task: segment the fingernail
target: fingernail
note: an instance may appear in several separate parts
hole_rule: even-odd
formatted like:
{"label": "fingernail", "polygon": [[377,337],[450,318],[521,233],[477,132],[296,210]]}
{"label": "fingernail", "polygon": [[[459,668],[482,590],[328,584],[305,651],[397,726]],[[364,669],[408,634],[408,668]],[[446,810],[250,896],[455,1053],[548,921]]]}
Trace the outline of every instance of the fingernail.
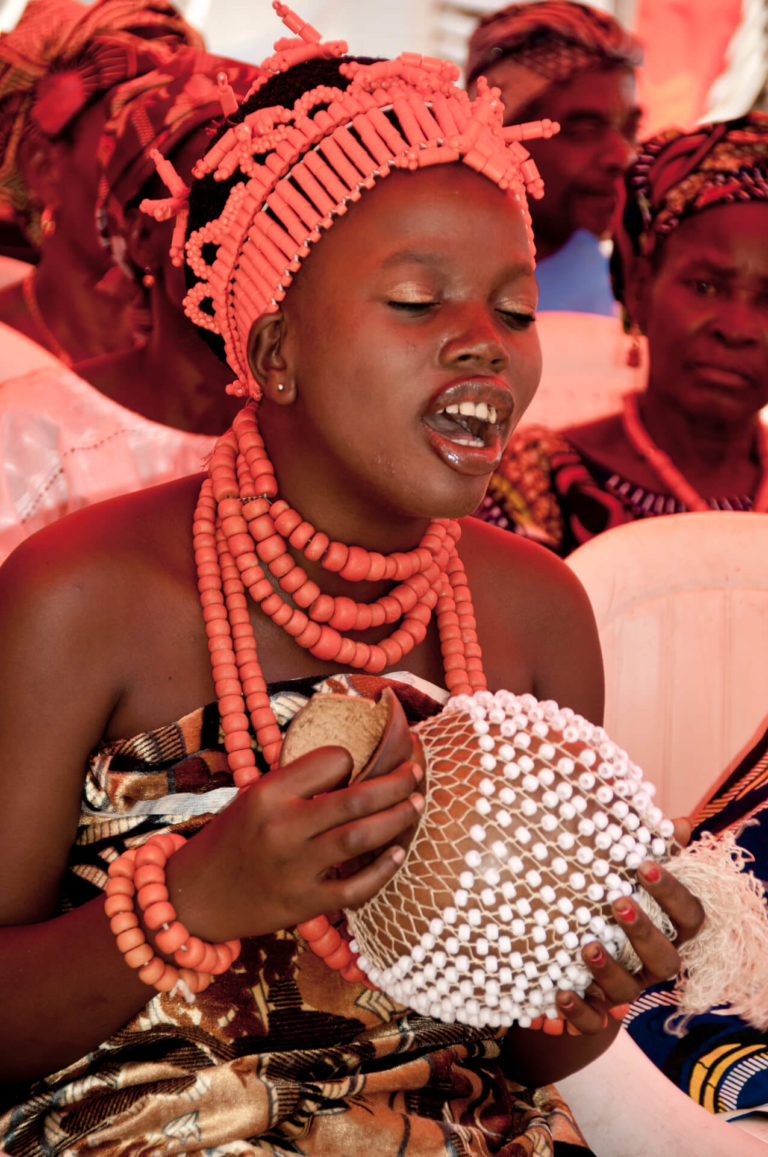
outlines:
{"label": "fingernail", "polygon": [[636,921],[637,915],[636,909],[630,904],[624,901],[619,901],[614,906],[613,910],[615,914],[622,922],[630,924]]}
{"label": "fingernail", "polygon": [[402,846],[398,845],[394,845],[390,850],[391,859],[399,866],[405,858],[406,852]]}
{"label": "fingernail", "polygon": [[630,1007],[630,1003],[622,1003],[624,1004],[616,1005],[609,1009],[609,1013],[612,1018],[620,1022],[628,1014]]}
{"label": "fingernail", "polygon": [[414,761],[411,765],[412,767],[414,778],[417,782],[421,782],[424,777],[424,770],[422,766],[418,763]]}
{"label": "fingernail", "polygon": [[566,1024],[566,1031],[568,1035],[575,1036],[582,1036],[581,1031],[568,1021]]}
{"label": "fingernail", "polygon": [[564,995],[560,995],[557,1002],[559,1007],[568,1010],[572,1009],[575,1005],[574,998],[569,994]]}
{"label": "fingernail", "polygon": [[423,812],[425,804],[424,796],[420,793],[416,792],[410,795],[409,800],[414,809],[420,814]]}
{"label": "fingernail", "polygon": [[607,960],[603,949],[599,944],[594,943],[589,945],[584,949],[583,956],[590,964],[598,968],[603,966]]}
{"label": "fingernail", "polygon": [[646,861],[640,865],[638,872],[642,879],[646,882],[653,884],[658,883],[661,878],[661,869],[657,863],[650,861]]}

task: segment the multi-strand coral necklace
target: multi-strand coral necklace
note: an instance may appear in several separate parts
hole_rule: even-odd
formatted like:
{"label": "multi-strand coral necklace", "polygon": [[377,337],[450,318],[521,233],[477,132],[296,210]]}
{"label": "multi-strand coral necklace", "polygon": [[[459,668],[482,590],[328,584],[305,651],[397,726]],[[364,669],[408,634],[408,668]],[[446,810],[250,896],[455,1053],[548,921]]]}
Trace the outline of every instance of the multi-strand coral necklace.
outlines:
{"label": "multi-strand coral necklace", "polygon": [[[259,778],[251,728],[268,764],[275,766],[283,743],[260,663],[249,608],[249,599],[317,659],[375,674],[397,666],[425,637],[432,614],[436,615],[447,688],[453,694],[468,694],[486,687],[471,595],[457,547],[461,529],[454,519],[433,519],[415,550],[386,555],[334,541],[311,525],[279,495],[276,477],[258,428],[255,406],[248,404],[216,446],[194,515],[194,547],[199,587],[225,746],[236,785],[244,788]],[[297,927],[314,950],[349,980],[365,980],[342,936],[321,916]],[[297,555],[348,582],[390,581],[390,591],[370,604],[325,593],[296,559]],[[370,645],[351,636],[389,624],[391,634]]]}

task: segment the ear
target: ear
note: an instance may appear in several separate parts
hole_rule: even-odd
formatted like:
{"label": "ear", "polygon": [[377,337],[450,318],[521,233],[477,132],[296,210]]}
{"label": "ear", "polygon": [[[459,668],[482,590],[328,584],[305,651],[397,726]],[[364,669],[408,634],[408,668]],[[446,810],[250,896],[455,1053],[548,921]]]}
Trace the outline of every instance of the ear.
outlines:
{"label": "ear", "polygon": [[648,306],[648,297],[653,280],[653,276],[649,262],[646,258],[641,257],[636,260],[628,278],[625,289],[625,308],[630,322],[638,326],[641,332],[646,333],[646,322]]}
{"label": "ear", "polygon": [[249,366],[257,382],[261,385],[264,397],[278,404],[285,405],[293,403],[296,397],[295,381],[288,365],[284,350],[285,324],[284,314],[279,310],[262,316],[252,324],[248,340],[247,355]]}
{"label": "ear", "polygon": [[26,141],[22,140],[19,147],[19,165],[25,182],[34,195],[43,205],[48,205],[55,211],[60,207],[61,201],[62,175],[60,157],[62,146],[56,140],[43,143],[35,135]]}

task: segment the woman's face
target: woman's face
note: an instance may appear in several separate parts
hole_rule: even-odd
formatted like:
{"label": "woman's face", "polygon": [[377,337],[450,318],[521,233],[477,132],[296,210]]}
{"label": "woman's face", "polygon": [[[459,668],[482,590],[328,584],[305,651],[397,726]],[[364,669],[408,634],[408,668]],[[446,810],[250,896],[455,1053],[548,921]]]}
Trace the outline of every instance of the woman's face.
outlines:
{"label": "woman's face", "polygon": [[[394,173],[368,192],[332,228],[306,260],[284,300],[281,351],[292,388],[282,416],[287,435],[272,452],[282,489],[306,493],[306,501],[337,502],[359,519],[386,510],[400,517],[458,516],[474,511],[512,430],[534,395],[540,373],[540,350],[534,319],[537,297],[533,258],[520,205],[486,179],[456,163],[413,173]],[[271,416],[279,407],[265,403],[265,432]]]}
{"label": "woman's face", "polygon": [[638,304],[637,320],[649,339],[649,389],[666,403],[698,418],[732,425],[752,416],[768,401],[768,202],[746,202],[710,207],[685,220],[663,241],[656,269],[648,274],[645,290]]}

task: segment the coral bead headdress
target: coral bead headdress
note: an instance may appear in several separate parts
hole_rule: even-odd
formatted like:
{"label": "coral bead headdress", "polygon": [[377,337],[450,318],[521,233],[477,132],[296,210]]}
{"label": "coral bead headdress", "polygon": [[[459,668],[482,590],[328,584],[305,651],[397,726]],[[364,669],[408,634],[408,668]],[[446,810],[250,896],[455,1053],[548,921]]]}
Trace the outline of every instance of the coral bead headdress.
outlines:
{"label": "coral bead headdress", "polygon": [[[264,76],[251,88],[250,97],[275,76],[304,61],[338,58],[341,84],[321,84],[303,93],[291,106],[259,107],[225,129],[193,170],[196,179],[228,183],[230,190],[221,215],[193,231],[186,242],[186,262],[197,280],[185,299],[185,310],[195,324],[222,337],[227,361],[238,377],[230,392],[259,398],[261,391],[247,363],[247,342],[253,321],[275,310],[313,243],[368,189],[394,169],[411,169],[459,161],[489,178],[519,203],[531,231],[525,195],[542,196],[543,183],[521,140],[553,133],[557,126],[547,121],[504,128],[499,92],[482,83],[475,101],[455,85],[460,71],[450,62],[406,53],[395,59],[367,63],[341,59],[348,49],[344,42],[322,42],[318,33],[278,1],[274,9],[297,38],[277,41],[274,55],[263,62]],[[160,202],[144,202],[142,208],[160,218],[178,214],[172,254],[177,265],[183,262],[189,191],[169,165],[157,164],[172,196]],[[225,95],[224,110],[230,115],[238,109],[236,100]]]}

